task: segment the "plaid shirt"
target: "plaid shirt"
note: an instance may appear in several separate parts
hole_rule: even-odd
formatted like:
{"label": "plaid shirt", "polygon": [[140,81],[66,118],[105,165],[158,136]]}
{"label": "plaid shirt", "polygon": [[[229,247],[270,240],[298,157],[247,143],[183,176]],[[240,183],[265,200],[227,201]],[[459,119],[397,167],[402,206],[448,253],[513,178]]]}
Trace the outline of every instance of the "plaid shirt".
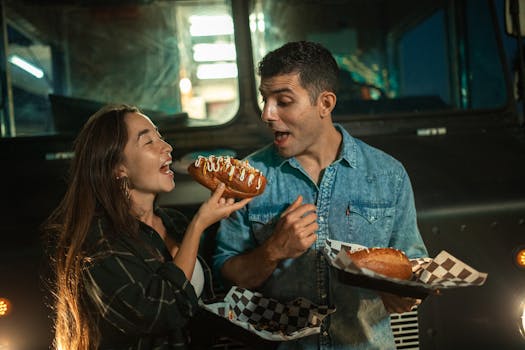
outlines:
{"label": "plaid shirt", "polygon": [[[91,247],[88,261],[83,270],[83,276],[88,303],[93,307],[93,316],[97,318],[102,337],[100,349],[187,349],[188,339],[186,328],[189,320],[198,310],[198,300],[193,287],[184,274],[174,263],[163,241],[153,228],[140,222],[139,239],[121,235],[116,238],[107,234],[108,224],[105,218],[95,218],[88,239]],[[156,213],[160,216],[169,234],[180,243],[188,221],[180,212],[157,209]],[[210,271],[203,259],[199,259],[205,271],[206,280],[204,295],[212,294],[210,283]]]}

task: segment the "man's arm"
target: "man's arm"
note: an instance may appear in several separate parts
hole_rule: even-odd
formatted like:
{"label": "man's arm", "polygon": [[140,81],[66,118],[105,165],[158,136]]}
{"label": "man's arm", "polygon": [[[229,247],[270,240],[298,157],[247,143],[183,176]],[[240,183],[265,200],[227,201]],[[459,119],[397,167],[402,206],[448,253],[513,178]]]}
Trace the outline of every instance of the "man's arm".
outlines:
{"label": "man's arm", "polygon": [[390,240],[390,246],[403,250],[410,259],[415,258],[428,256],[427,251],[417,225],[417,216],[413,191],[409,177],[404,168],[403,171],[397,196],[396,211],[393,228]]}
{"label": "man's arm", "polygon": [[302,204],[302,198],[300,195],[281,215],[273,233],[261,246],[255,248],[250,251],[233,257],[228,259],[221,268],[221,272],[224,277],[235,285],[246,288],[255,288],[260,286],[273,272],[281,260],[289,258],[294,258],[301,255],[314,243],[317,237],[315,232],[318,228],[317,220],[317,216],[315,212],[316,208],[313,204]]}
{"label": "man's arm", "polygon": [[[415,257],[427,256],[427,251],[418,229],[417,224],[417,218],[413,190],[407,173],[403,170],[403,175],[400,187],[396,208],[396,216],[390,244],[395,247],[404,251],[410,258]],[[386,308],[389,313],[401,313],[410,311],[412,307],[421,303],[421,299],[400,296],[388,293],[379,293]]]}

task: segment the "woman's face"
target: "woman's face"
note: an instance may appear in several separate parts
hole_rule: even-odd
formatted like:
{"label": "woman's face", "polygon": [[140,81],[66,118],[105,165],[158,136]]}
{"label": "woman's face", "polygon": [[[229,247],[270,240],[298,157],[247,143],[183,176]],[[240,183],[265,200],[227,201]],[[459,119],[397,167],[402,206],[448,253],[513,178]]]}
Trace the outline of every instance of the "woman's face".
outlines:
{"label": "woman's face", "polygon": [[165,142],[155,126],[148,117],[140,113],[128,113],[125,117],[128,134],[128,140],[124,150],[124,158],[123,162],[118,169],[119,176],[127,176],[130,184],[130,194],[133,199],[155,197],[158,193],[171,191],[175,186],[173,178],[173,172],[169,169],[172,162],[171,154],[172,148],[167,142]]}

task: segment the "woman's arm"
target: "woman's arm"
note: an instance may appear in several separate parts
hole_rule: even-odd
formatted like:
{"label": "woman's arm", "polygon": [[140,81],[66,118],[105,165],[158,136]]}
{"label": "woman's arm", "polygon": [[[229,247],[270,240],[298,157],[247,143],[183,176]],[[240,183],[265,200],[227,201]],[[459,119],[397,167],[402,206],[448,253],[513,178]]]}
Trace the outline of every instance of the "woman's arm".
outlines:
{"label": "woman's arm", "polygon": [[199,247],[200,240],[204,230],[221,219],[226,218],[233,212],[245,206],[252,199],[250,198],[235,202],[233,198],[226,199],[222,197],[225,187],[222,182],[207,201],[203,203],[189,224],[181,244],[175,252],[173,261],[184,273],[187,279],[191,279],[194,268]]}

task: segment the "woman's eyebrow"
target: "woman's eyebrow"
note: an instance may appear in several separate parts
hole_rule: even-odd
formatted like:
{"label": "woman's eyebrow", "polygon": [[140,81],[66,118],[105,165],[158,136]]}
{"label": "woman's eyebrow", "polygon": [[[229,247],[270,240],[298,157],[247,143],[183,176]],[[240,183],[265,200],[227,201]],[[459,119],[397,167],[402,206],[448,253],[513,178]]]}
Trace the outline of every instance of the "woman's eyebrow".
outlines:
{"label": "woman's eyebrow", "polygon": [[140,131],[139,132],[137,136],[137,141],[144,135],[149,133],[150,131],[150,129],[144,129]]}
{"label": "woman's eyebrow", "polygon": [[[139,132],[137,136],[137,141],[144,135],[148,134],[148,133],[152,130],[147,128],[145,129],[144,129],[140,131]],[[158,127],[155,126],[154,128],[155,132],[159,133],[158,132]]]}

